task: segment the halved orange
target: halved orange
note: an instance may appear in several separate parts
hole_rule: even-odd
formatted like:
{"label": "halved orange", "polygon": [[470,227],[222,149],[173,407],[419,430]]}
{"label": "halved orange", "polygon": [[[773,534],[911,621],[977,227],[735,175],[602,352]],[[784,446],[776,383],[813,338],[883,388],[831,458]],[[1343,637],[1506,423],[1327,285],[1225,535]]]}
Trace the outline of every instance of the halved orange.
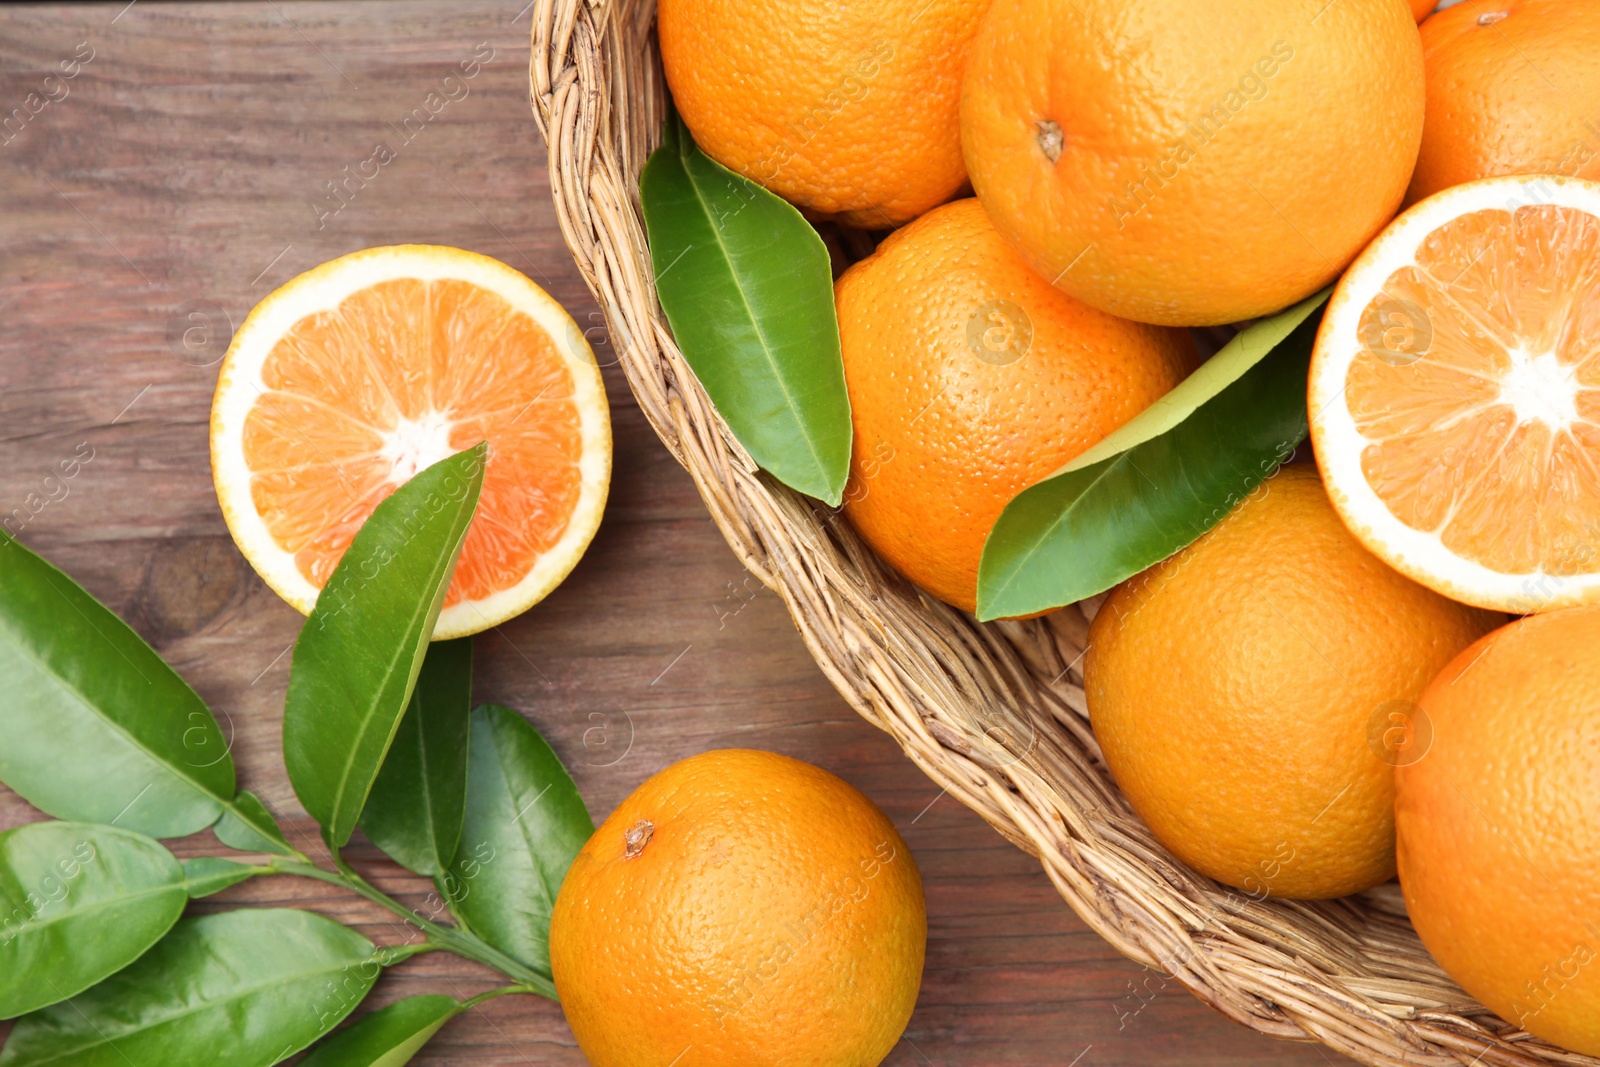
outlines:
{"label": "halved orange", "polygon": [[257,305],[234,338],[221,368],[211,418],[212,471],[225,520],[238,546],[264,580],[290,604],[307,613],[356,532],[378,503],[419,470],[485,439],[490,445],[481,496],[436,628],[435,639],[463,636],[495,626],[542,599],[569,574],[596,532],[607,494],[612,461],[609,412],[600,373],[582,333],[562,308],[530,279],[489,257],[448,247],[407,245],[371,249],[337,258],[291,280]]}
{"label": "halved orange", "polygon": [[1330,300],[1313,353],[1308,398],[1312,439],[1330,497],[1349,528],[1369,549],[1401,571],[1447,596],[1480,606],[1525,614],[1600,599],[1600,184],[1573,179],[1523,176],[1468,183],[1423,200],[1395,220],[1350,267]]}

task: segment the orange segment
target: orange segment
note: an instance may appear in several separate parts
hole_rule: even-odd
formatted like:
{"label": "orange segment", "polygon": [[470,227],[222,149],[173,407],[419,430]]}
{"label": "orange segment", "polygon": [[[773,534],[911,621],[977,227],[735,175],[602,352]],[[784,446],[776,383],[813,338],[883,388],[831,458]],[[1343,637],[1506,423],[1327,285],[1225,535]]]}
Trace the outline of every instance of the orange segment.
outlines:
{"label": "orange segment", "polygon": [[1513,178],[1465,185],[1422,202],[1391,226],[1352,267],[1331,300],[1314,356],[1310,400],[1313,435],[1332,497],[1355,532],[1390,562],[1453,596],[1486,606],[1525,611],[1600,595],[1600,187],[1588,182]]}
{"label": "orange segment", "polygon": [[513,316],[508,304],[494,295],[461,282],[446,280],[432,286],[429,295],[429,383],[431,405],[442,409],[450,407],[480,375],[482,365],[500,342],[501,335]]}
{"label": "orange segment", "polygon": [[411,277],[380,283],[354,293],[340,305],[338,318],[341,328],[341,351],[365,364],[380,383],[387,401],[383,408],[393,408],[401,418],[419,420],[430,408],[428,392],[429,368],[425,359],[417,358],[428,353],[429,298],[434,290],[447,286],[448,282],[429,285]]}
{"label": "orange segment", "polygon": [[467,539],[450,596],[481,597],[494,588],[504,570],[515,565],[515,560],[550,551],[559,541],[576,506],[582,489],[577,448],[579,425],[572,405],[553,401],[544,405],[524,404],[522,410],[462,421],[452,433],[452,447],[461,449],[480,439],[493,442],[478,513]]}
{"label": "orange segment", "polygon": [[375,374],[356,338],[345,327],[338,313],[318,312],[297,321],[273,347],[260,374],[265,388],[291,395],[303,400],[319,402],[368,425],[385,429],[392,428],[397,417],[390,395]]}
{"label": "orange segment", "polygon": [[1416,263],[1429,280],[1437,302],[1425,305],[1430,316],[1449,322],[1469,318],[1475,328],[1488,333],[1505,345],[1516,344],[1519,323],[1510,305],[1512,297],[1510,286],[1518,255],[1510,211],[1500,210],[1475,212],[1445,224],[1428,236],[1416,253]]}
{"label": "orange segment", "polygon": [[291,470],[313,465],[330,465],[375,453],[382,445],[383,437],[376,429],[343,412],[303,395],[275,391],[264,393],[248,413],[244,429],[243,446],[254,472]]}
{"label": "orange segment", "polygon": [[[353,536],[354,529],[342,530],[353,518],[356,526],[393,489],[387,466],[374,456],[340,464],[315,464],[298,467],[290,471],[270,471],[251,479],[251,498],[273,538],[286,551],[293,553],[302,573],[320,587],[331,572],[331,565],[321,569],[320,577],[313,577],[318,556],[331,554],[335,561]],[[332,550],[312,548],[317,544],[338,546]]]}
{"label": "orange segment", "polygon": [[570,370],[558,356],[555,340],[526,316],[513,316],[503,322],[495,344],[527,352],[531,358],[502,367],[499,374],[492,377],[477,373],[448,376],[440,382],[445,403],[459,411],[483,414],[506,412],[525,414],[530,422],[536,422],[542,417],[528,409],[533,405],[547,403],[551,412],[570,406],[574,384]]}
{"label": "orange segment", "polygon": [[236,337],[220,377],[211,430],[214,472],[230,530],[258,572],[289,601],[306,612],[372,509],[419,470],[484,439],[491,443],[480,502],[451,583],[436,636],[458,636],[492,626],[541,598],[563,578],[591,539],[603,505],[610,464],[609,420],[597,366],[571,319],[531,281],[490,259],[453,249],[402,245],[343,257],[290,282],[259,305]]}

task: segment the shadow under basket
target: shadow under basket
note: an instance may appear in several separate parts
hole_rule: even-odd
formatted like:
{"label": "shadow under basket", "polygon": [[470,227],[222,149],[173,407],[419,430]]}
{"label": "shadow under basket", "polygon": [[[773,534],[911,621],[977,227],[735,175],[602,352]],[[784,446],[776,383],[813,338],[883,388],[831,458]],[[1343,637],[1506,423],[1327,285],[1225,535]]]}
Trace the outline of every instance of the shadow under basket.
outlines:
{"label": "shadow under basket", "polygon": [[553,197],[566,242],[606,319],[612,346],[643,412],[672,454],[691,474],[714,520],[744,565],[782,598],[817,664],[860,715],[892,736],[928,777],[1040,862],[1064,901],[1126,957],[1169,974],[1223,1015],[1270,1036],[1320,1043],[1373,1065],[1593,1065],[1600,1060],[1555,1048],[1500,1020],[1462,991],[1435,964],[1413,931],[1394,883],[1354,897],[1317,903],[1252,898],[1189,870],[1157,842],[1123,799],[1105,767],[1089,724],[1078,666],[1096,601],[1028,621],[983,623],[922,595],[880,562],[836,513],[761,474],[728,430],[678,351],[656,298],[638,194],[638,176],[661,131],[667,97],[654,32],[655,0],[536,0],[532,9],[531,91],[534,114],[547,143]]}

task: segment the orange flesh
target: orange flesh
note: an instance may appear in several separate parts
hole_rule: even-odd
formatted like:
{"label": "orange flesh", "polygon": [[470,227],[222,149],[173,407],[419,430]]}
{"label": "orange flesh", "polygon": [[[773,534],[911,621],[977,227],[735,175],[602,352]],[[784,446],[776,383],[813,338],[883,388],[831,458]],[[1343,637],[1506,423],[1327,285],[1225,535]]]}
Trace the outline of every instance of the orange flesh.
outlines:
{"label": "orange flesh", "polygon": [[1369,484],[1396,517],[1414,529],[1435,534],[1452,553],[1498,572],[1567,575],[1591,572],[1600,564],[1600,219],[1578,209],[1542,205],[1471,213],[1446,223],[1426,238],[1409,266],[1393,272],[1359,320],[1360,349],[1346,373],[1346,399],[1357,429],[1367,440],[1361,467]]}
{"label": "orange flesh", "polygon": [[491,444],[480,500],[445,601],[479,600],[516,584],[561,537],[580,497],[580,420],[569,369],[545,330],[501,297],[464,281],[395,279],[355,292],[336,309],[300,319],[274,346],[261,369],[266,389],[246,417],[242,448],[251,476],[252,499],[275,543],[293,555],[300,573],[320,589],[356,533],[374,507],[423,466],[487,439]]}

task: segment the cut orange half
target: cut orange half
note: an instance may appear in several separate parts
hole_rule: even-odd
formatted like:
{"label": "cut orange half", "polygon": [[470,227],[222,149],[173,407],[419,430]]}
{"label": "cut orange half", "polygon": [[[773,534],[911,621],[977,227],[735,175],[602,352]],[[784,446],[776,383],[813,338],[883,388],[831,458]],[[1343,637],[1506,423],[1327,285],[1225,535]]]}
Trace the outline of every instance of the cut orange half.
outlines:
{"label": "cut orange half", "polygon": [[571,571],[598,529],[612,467],[609,413],[599,369],[580,329],[553,299],[525,276],[490,258],[454,248],[410,245],[369,249],[330,261],[286,283],[257,305],[236,335],[222,364],[210,422],[213,476],[225,520],[238,546],[263,579],[288,602],[306,614],[360,526],[380,502],[418,471],[482,440],[490,442],[481,495],[435,630],[435,639],[469,635],[499,624],[544,598]]}
{"label": "cut orange half", "polygon": [[1449,597],[1485,607],[1525,614],[1600,599],[1600,184],[1556,177],[1508,177],[1460,185],[1422,201],[1393,222],[1350,267],[1332,296],[1314,348],[1307,403],[1315,451],[1332,501],[1355,536],[1394,567]]}

